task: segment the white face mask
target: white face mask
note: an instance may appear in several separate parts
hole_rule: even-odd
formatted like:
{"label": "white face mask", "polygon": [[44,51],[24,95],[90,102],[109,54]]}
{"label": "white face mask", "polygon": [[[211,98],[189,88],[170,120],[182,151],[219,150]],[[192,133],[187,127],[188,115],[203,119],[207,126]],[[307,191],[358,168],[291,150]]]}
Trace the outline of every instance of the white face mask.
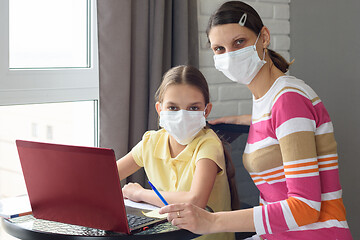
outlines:
{"label": "white face mask", "polygon": [[253,79],[265,63],[266,63],[265,58],[265,50],[263,56],[263,60],[260,59],[256,50],[256,44],[259,38],[260,32],[254,45],[243,48],[235,51],[222,54],[218,55],[214,55],[215,68],[222,72],[227,77],[233,81],[244,84],[249,84]]}
{"label": "white face mask", "polygon": [[172,137],[174,137],[177,142],[182,145],[186,145],[190,143],[194,138],[200,130],[206,126],[205,114],[205,110],[203,111],[194,111],[181,110],[177,111],[160,111],[160,120],[159,125],[165,129]]}

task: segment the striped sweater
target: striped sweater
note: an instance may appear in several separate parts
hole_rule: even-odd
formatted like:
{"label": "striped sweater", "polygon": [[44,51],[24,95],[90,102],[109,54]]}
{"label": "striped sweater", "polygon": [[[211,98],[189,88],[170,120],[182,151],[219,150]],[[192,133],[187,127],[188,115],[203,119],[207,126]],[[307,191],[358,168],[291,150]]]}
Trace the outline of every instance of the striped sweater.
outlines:
{"label": "striped sweater", "polygon": [[327,239],[352,239],[346,219],[345,210],[342,199],[342,191],[339,180],[337,146],[334,136],[332,123],[328,113],[320,99],[312,89],[302,81],[293,77],[283,76],[278,78],[269,90],[262,98],[253,100],[252,122],[243,158],[245,168],[249,171],[250,175],[260,191],[260,206],[254,207],[254,222],[257,234],[264,239]]}

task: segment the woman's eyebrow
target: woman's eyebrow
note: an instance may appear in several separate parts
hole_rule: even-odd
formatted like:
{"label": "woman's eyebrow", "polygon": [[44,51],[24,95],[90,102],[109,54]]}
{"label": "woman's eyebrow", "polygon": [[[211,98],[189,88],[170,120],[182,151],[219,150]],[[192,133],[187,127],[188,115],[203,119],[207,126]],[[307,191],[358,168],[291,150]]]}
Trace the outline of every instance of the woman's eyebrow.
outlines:
{"label": "woman's eyebrow", "polygon": [[240,35],[236,35],[236,36],[232,38],[232,41],[236,40],[240,38],[244,38],[247,36],[244,34],[238,34]]}
{"label": "woman's eyebrow", "polygon": [[219,47],[221,45],[219,44],[214,44],[210,43],[210,47],[213,48]]}
{"label": "woman's eyebrow", "polygon": [[[232,42],[240,38],[244,38],[248,36],[247,35],[242,33],[240,34],[239,34],[233,37],[230,42]],[[210,47],[213,48],[218,47],[224,45],[222,44],[214,43],[210,43]]]}

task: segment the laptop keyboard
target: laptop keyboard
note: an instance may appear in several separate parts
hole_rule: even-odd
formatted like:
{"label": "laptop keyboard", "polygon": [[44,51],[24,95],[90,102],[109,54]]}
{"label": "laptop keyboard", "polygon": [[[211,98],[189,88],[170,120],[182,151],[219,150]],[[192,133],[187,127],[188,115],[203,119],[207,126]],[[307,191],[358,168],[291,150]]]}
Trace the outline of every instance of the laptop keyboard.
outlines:
{"label": "laptop keyboard", "polygon": [[153,218],[145,217],[129,214],[127,214],[128,224],[130,229],[132,229],[144,224],[145,224],[154,220],[156,220]]}
{"label": "laptop keyboard", "polygon": [[14,218],[7,220],[23,228],[31,230],[60,234],[71,235],[96,236],[105,236],[109,235],[108,231],[97,229],[81,226],[69,224],[34,218],[32,214],[24,216]]}
{"label": "laptop keyboard", "polygon": [[[61,234],[72,235],[98,236],[108,236],[114,234],[119,234],[103,230],[86,227],[81,226],[62,223],[39,219],[34,218],[33,215],[20,216],[20,217],[14,218],[7,220],[23,228],[31,230],[41,231]],[[127,214],[128,222],[130,229],[136,228],[136,227],[154,220],[153,218],[136,216],[137,215]],[[167,226],[167,231],[169,228]],[[171,230],[175,229],[170,229]]]}

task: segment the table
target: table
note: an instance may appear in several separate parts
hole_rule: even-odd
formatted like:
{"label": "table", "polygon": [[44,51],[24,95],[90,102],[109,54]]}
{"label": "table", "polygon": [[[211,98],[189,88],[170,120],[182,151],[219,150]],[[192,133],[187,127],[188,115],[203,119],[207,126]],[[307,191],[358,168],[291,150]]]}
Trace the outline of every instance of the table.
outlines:
{"label": "table", "polygon": [[186,230],[179,229],[168,222],[163,223],[144,231],[130,235],[120,233],[110,232],[102,230],[67,224],[45,220],[37,219],[31,215],[28,215],[10,219],[2,219],[2,223],[4,228],[7,233],[17,238],[25,240],[101,240],[138,240],[145,239],[149,240],[154,239],[160,239],[183,240],[195,238],[199,236]]}

